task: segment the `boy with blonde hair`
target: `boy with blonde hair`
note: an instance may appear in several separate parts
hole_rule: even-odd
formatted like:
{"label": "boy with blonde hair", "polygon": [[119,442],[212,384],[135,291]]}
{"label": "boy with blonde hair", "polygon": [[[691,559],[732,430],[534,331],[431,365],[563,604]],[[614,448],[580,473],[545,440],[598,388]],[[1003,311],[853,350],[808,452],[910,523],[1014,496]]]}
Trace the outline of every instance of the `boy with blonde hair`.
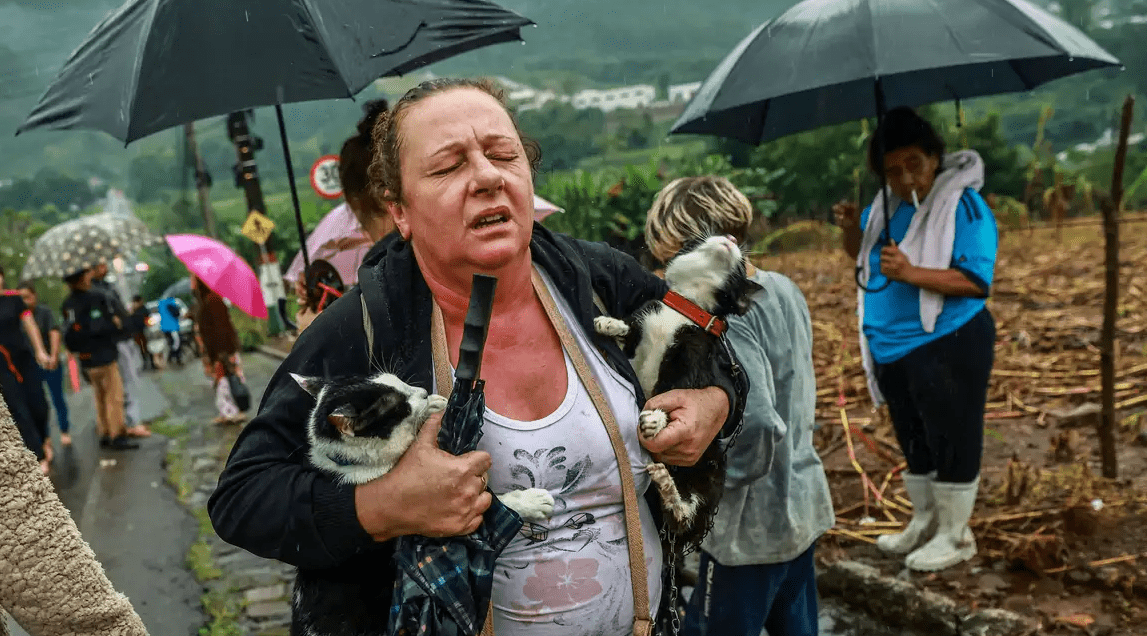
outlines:
{"label": "boy with blonde hair", "polygon": [[[741,432],[729,449],[725,490],[713,527],[702,546],[698,584],[691,597],[681,633],[685,636],[758,636],[764,628],[768,633],[795,636],[816,634],[818,608],[813,555],[815,541],[833,525],[835,518],[824,468],[812,443],[816,393],[812,348],[811,320],[805,298],[793,282],[779,273],[757,270],[746,258],[747,275],[764,288],[753,296],[753,306],[744,316],[729,315],[727,336],[751,381]],[[689,241],[711,235],[728,235],[743,245],[753,216],[752,203],[724,177],[705,176],[676,179],[660,191],[647,215],[646,242],[655,257],[666,263]]]}

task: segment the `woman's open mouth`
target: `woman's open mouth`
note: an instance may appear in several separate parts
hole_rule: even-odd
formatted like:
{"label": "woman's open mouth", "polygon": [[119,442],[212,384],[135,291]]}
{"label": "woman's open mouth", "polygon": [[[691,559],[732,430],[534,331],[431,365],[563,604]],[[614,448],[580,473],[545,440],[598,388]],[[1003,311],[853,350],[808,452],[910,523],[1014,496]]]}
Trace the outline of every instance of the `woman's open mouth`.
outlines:
{"label": "woman's open mouth", "polygon": [[487,215],[479,219],[473,226],[474,229],[482,229],[496,225],[508,222],[509,218],[507,214],[499,213]]}

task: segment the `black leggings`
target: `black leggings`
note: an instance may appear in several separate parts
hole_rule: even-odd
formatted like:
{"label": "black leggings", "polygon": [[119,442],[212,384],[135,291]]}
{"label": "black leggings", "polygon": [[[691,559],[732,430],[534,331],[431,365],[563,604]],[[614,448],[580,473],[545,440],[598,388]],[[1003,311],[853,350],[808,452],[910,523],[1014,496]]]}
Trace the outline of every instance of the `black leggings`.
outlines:
{"label": "black leggings", "polygon": [[0,392],[9,408],[15,423],[27,448],[35,454],[38,460],[44,460],[44,443],[47,438],[48,407],[40,377],[34,368],[19,356],[8,366],[8,356],[2,356],[0,360]]}
{"label": "black leggings", "polygon": [[878,385],[886,400],[897,437],[911,474],[926,474],[935,470],[937,482],[966,483],[974,480],[979,473],[983,449],[983,418],[989,380],[994,358],[995,322],[986,307],[956,331],[919,347],[900,359],[887,364],[876,364],[875,372]]}

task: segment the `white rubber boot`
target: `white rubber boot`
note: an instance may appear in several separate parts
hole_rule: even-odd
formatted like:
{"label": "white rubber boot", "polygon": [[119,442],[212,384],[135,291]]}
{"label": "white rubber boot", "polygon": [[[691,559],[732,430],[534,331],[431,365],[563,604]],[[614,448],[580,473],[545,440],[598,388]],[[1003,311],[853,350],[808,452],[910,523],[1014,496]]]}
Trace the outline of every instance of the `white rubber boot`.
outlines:
{"label": "white rubber boot", "polygon": [[877,545],[883,552],[899,555],[907,554],[916,548],[922,540],[929,538],[936,526],[935,503],[931,488],[935,472],[921,475],[905,473],[903,479],[908,497],[913,506],[913,516],[903,531],[899,533],[882,535],[877,538]]}
{"label": "white rubber boot", "polygon": [[974,537],[968,525],[975,503],[979,478],[969,483],[955,483],[933,482],[932,489],[936,504],[938,527],[936,535],[921,548],[909,554],[905,562],[906,566],[912,570],[929,572],[942,570],[967,560],[976,554],[976,546]]}

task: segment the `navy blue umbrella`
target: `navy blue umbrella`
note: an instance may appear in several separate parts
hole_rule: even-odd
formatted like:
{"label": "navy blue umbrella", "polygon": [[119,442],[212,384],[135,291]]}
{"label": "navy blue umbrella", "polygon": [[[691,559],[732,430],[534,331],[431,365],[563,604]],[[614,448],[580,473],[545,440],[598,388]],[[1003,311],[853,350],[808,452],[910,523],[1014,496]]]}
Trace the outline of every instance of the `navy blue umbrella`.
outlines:
{"label": "navy blue umbrella", "polygon": [[[495,497],[478,530],[469,536],[439,539],[420,536],[403,536],[398,539],[394,556],[398,569],[391,609],[389,633],[398,636],[474,636],[480,632],[486,618],[492,593],[494,562],[522,527],[522,519]],[[480,369],[497,279],[486,275],[474,274],[469,307],[465,320],[454,385],[443,416],[438,438],[439,447],[456,455],[473,451],[481,438],[485,404]]]}
{"label": "navy blue umbrella", "polygon": [[[757,144],[818,127],[875,116],[880,123],[889,108],[1030,90],[1045,83],[1083,71],[1120,65],[1119,61],[1075,27],[1024,0],[805,0],[756,28],[733,49],[703,83],[670,132],[715,135]],[[888,197],[884,198],[885,229],[889,227]],[[882,184],[886,188],[881,160],[877,167]]]}
{"label": "navy blue umbrella", "polygon": [[64,63],[60,72],[16,134],[33,129],[97,129],[127,143],[184,123],[263,106],[275,106],[304,259],[309,262],[281,105],[316,100],[352,97],[380,77],[402,74],[470,50],[494,44],[520,40],[520,28],[534,22],[486,0],[128,0],[99,23]]}

